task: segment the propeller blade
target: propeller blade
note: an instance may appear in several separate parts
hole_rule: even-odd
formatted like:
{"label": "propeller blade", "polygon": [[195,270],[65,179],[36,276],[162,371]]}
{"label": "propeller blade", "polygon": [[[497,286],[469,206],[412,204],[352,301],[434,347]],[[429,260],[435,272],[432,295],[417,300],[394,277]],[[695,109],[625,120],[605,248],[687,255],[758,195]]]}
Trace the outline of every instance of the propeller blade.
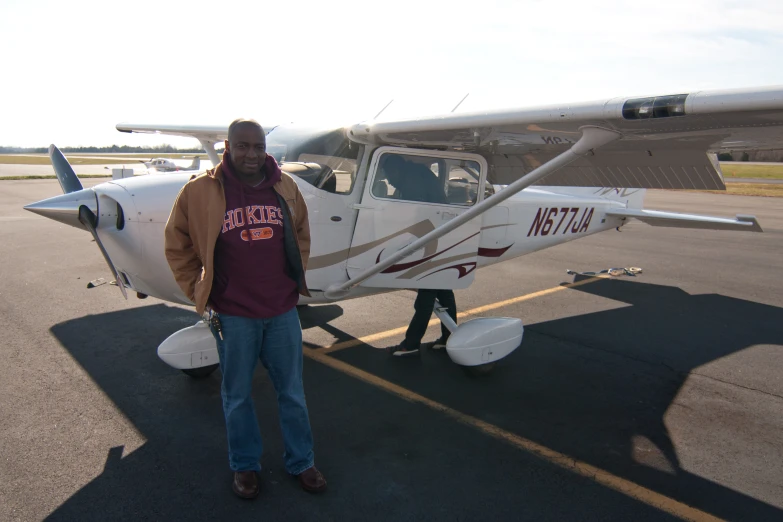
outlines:
{"label": "propeller blade", "polygon": [[94,213],[86,206],[84,205],[79,207],[79,221],[90,231],[104,258],[116,280],[117,284],[126,300],[128,299],[126,290],[122,281],[122,279],[118,271],[111,260],[97,233],[96,227],[97,219]]}
{"label": "propeller blade", "polygon": [[73,170],[71,166],[60,150],[52,143],[49,148],[49,156],[57,177],[62,189],[65,194],[82,190],[83,186]]}

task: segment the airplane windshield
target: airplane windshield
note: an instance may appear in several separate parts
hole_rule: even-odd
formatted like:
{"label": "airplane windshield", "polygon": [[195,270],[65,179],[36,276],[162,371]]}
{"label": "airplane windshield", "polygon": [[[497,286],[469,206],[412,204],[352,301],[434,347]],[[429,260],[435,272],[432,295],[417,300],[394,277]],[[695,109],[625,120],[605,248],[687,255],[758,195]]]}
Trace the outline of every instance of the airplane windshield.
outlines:
{"label": "airplane windshield", "polygon": [[355,183],[358,164],[362,147],[349,141],[346,137],[343,129],[322,131],[276,128],[267,135],[267,152],[277,160],[283,171],[301,178],[317,188],[334,194],[350,194]]}

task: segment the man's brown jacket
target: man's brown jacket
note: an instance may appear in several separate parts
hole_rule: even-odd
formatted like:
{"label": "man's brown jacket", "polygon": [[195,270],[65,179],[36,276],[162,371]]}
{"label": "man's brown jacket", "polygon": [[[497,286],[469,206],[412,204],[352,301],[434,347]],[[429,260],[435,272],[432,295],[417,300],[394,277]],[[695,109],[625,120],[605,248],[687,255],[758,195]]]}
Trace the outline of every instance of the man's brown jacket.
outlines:
{"label": "man's brown jacket", "polygon": [[[212,288],[215,246],[224,222],[226,207],[221,163],[215,168],[193,178],[182,188],[175,202],[165,228],[165,255],[177,283],[188,298],[195,303],[197,312],[203,315]],[[301,295],[310,296],[306,285],[305,274],[310,251],[310,233],[307,207],[302,195],[292,177],[284,172],[280,180],[273,187],[284,210],[285,245],[288,263]]]}

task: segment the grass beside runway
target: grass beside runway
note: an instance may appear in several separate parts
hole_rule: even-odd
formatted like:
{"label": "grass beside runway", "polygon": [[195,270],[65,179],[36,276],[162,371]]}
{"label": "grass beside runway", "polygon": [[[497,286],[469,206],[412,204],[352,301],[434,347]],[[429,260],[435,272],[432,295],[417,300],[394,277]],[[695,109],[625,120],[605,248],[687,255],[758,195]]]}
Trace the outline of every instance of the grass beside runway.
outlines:
{"label": "grass beside runway", "polygon": [[709,192],[718,194],[739,195],[774,197],[783,197],[783,185],[779,184],[749,183],[726,183],[726,191],[699,191],[702,192]]}
{"label": "grass beside runway", "polygon": [[[46,165],[50,165],[51,161],[47,155],[36,156],[18,155],[9,154],[7,155],[0,155],[0,164]],[[99,158],[90,158],[70,157],[66,156],[71,165],[92,165],[115,164],[125,164],[129,163],[129,159],[119,159],[115,157]]]}
{"label": "grass beside runway", "polygon": [[[735,195],[762,196],[765,197],[783,197],[783,185],[779,184],[743,183],[729,183],[726,191],[693,191],[696,192],[709,192],[718,194]],[[55,175],[25,175],[21,176],[4,176],[0,177],[0,181],[25,180],[41,180],[56,179]],[[77,174],[77,178],[111,178],[111,175],[89,174]]]}
{"label": "grass beside runway", "polygon": [[[1,176],[0,181],[25,180],[42,180],[57,179],[55,175],[29,175],[27,176]],[[84,178],[111,178],[111,175],[107,175],[85,174],[81,175],[77,174],[77,177],[81,179]]]}
{"label": "grass beside runway", "polygon": [[[783,165],[778,164],[768,165],[745,165],[734,163],[721,163],[725,179],[747,178],[768,179],[783,179]],[[727,191],[706,191],[720,194],[760,196],[769,197],[783,197],[783,185],[755,183],[735,183],[727,184]],[[93,157],[66,156],[72,165],[127,164],[135,158],[150,158],[149,154],[134,153],[121,155],[105,154],[106,159]],[[0,154],[0,164],[50,165],[50,161],[47,155],[24,155]],[[1,180],[56,179],[54,175],[32,175],[28,176],[8,176],[0,177]],[[154,157],[166,157],[174,159],[192,159],[194,155],[198,155],[201,159],[207,159],[205,155],[195,154],[182,154],[171,153],[158,155]],[[92,178],[111,177],[102,175],[76,175],[81,178]]]}
{"label": "grass beside runway", "polygon": [[740,163],[721,163],[721,169],[725,179],[736,178],[776,179],[783,179],[783,165],[779,164],[762,165],[754,164],[745,165]]}
{"label": "grass beside runway", "polygon": [[[196,155],[202,160],[209,160],[208,156],[203,153],[69,153],[64,155],[72,165],[124,164],[133,161],[149,160],[151,158],[186,159],[192,159]],[[752,164],[747,165],[740,163],[720,163],[725,178],[749,178],[772,179],[783,179],[783,165],[779,164],[762,165]],[[50,161],[47,154],[0,154],[0,164],[50,165]]]}

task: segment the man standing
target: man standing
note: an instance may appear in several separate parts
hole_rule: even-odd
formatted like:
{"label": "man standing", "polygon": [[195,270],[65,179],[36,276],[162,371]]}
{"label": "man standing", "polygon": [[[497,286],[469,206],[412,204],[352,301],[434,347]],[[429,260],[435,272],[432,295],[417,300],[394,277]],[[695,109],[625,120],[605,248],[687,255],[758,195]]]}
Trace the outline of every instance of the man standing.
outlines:
{"label": "man standing", "polygon": [[[398,199],[430,203],[447,204],[444,190],[437,177],[431,170],[423,165],[405,160],[401,155],[388,154],[383,165],[383,171],[388,181],[396,190],[395,194]],[[396,346],[389,347],[387,351],[395,356],[406,356],[418,354],[423,336],[426,332],[437,299],[441,306],[446,307],[449,314],[456,324],[457,318],[456,300],[452,290],[444,289],[418,289],[414,307],[415,312],[407,330],[404,341]],[[444,349],[451,332],[441,323],[441,337],[430,345],[431,349]]]}
{"label": "man standing", "polygon": [[274,158],[266,154],[265,132],[255,120],[238,119],[230,124],[222,162],[213,169],[190,180],[178,195],[165,229],[165,253],[176,281],[201,314],[208,313],[213,334],[216,338],[222,375],[221,393],[226,424],[230,467],[234,473],[232,489],[241,498],[255,498],[259,493],[258,475],[262,441],[251,393],[252,376],[259,359],[267,370],[277,395],[280,422],[285,446],[284,460],[287,472],[297,477],[302,488],[310,492],[320,492],[327,486],[324,477],[314,466],[313,441],[302,381],[302,333],[296,309],[299,294],[309,296],[305,280],[305,272],[310,250],[310,235],[306,203],[292,178],[282,172]]}

